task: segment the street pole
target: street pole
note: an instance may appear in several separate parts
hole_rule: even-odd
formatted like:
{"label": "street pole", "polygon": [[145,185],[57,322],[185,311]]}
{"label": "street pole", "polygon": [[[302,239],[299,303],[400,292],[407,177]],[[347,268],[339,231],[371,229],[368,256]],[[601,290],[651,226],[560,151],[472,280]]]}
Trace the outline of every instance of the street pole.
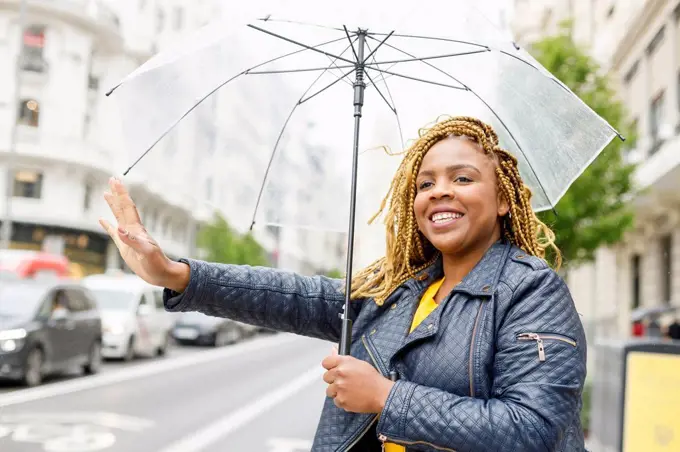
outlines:
{"label": "street pole", "polygon": [[12,213],[11,206],[13,194],[14,170],[14,161],[16,150],[16,146],[19,116],[20,91],[23,71],[22,65],[24,52],[24,47],[23,42],[24,38],[27,4],[27,0],[22,0],[20,5],[18,25],[19,27],[19,39],[18,43],[19,47],[15,64],[15,85],[14,100],[10,108],[14,109],[15,115],[10,138],[9,148],[7,153],[5,183],[5,206],[2,225],[0,232],[0,249],[8,249],[11,243],[12,229]]}

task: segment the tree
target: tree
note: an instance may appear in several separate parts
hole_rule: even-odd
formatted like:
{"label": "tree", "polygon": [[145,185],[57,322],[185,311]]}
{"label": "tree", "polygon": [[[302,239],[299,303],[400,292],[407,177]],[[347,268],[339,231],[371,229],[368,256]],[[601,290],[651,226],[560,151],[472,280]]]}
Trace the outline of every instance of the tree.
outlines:
{"label": "tree", "polygon": [[571,39],[570,25],[567,21],[556,35],[544,38],[532,44],[529,51],[542,65],[559,79],[595,111],[626,137],[626,144],[615,138],[575,182],[556,206],[557,216],[551,211],[542,212],[539,217],[555,231],[558,247],[562,250],[565,266],[573,265],[593,260],[596,250],[601,246],[614,244],[621,240],[625,232],[633,225],[634,217],[632,209],[626,202],[633,190],[632,176],[635,166],[624,162],[623,155],[635,140],[633,126],[627,119],[624,107],[616,98],[607,75],[602,73],[598,64]]}
{"label": "tree", "polygon": [[257,266],[264,266],[268,265],[268,260],[266,252],[250,233],[242,235],[235,231],[221,215],[216,214],[213,222],[201,228],[197,241],[198,246],[207,252],[206,259],[213,262],[237,264]]}

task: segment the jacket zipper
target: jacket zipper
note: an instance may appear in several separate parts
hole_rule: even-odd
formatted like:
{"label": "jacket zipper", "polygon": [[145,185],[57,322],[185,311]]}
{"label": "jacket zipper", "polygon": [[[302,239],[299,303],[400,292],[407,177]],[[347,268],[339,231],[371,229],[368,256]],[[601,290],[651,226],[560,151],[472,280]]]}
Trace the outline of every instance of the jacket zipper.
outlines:
{"label": "jacket zipper", "polygon": [[379,434],[378,439],[382,442],[381,447],[383,452],[385,451],[385,443],[390,442],[396,444],[413,445],[422,444],[438,450],[453,452],[457,452],[453,449],[447,448],[435,445],[434,444],[422,441],[399,441],[391,440],[383,434]]}
{"label": "jacket zipper", "polygon": [[474,356],[474,349],[477,330],[482,310],[485,304],[486,303],[482,302],[479,307],[478,311],[473,328],[472,336],[470,345],[469,358],[469,371],[470,393],[470,397],[475,397],[474,380],[474,373],[473,368],[474,362],[473,358]]}
{"label": "jacket zipper", "polygon": [[517,336],[517,340],[532,340],[536,341],[538,350],[539,361],[545,361],[546,358],[543,340],[558,340],[569,344],[575,347],[577,346],[576,342],[563,336],[560,335],[550,334],[526,333],[522,333]]}
{"label": "jacket zipper", "polygon": [[[359,434],[354,441],[351,442],[348,447],[343,450],[343,452],[347,452],[358,443],[376,421],[380,415],[375,415],[371,421]],[[374,365],[383,376],[385,376],[375,357],[371,351],[366,340],[365,336],[362,336],[361,340],[371,359]]]}

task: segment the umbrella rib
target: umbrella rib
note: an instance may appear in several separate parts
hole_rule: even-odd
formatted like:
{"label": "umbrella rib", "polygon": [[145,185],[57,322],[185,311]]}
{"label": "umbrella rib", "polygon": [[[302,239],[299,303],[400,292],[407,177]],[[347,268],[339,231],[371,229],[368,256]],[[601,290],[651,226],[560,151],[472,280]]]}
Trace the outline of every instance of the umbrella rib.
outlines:
{"label": "umbrella rib", "polygon": [[[401,146],[404,147],[403,133],[400,119],[396,108],[396,104],[393,97],[388,85],[387,84],[385,75],[382,73],[379,74],[382,79],[382,81],[385,85],[386,90],[389,97],[392,102],[392,111],[394,112],[397,123],[398,130],[399,130]],[[367,71],[366,74],[374,87],[389,106],[390,105],[382,94],[377,85],[370,76]],[[366,44],[369,51],[371,51],[370,46],[367,40]],[[373,57],[374,64],[377,65],[375,57]],[[391,65],[389,69],[391,69],[396,63]]]}
{"label": "umbrella rib", "polygon": [[[435,65],[426,61],[422,61],[422,63],[438,71],[464,86],[466,90],[473,94],[477,98],[481,101],[498,120],[508,133],[510,137],[517,146],[519,150],[525,157],[525,159],[531,171],[534,175],[539,186],[552,206],[552,202],[541,182],[540,178],[530,161],[527,155],[523,150],[520,144],[506,124],[494,110],[482,97],[469,87],[458,79]],[[404,54],[412,58],[415,58],[415,56],[403,50],[387,44],[391,48]],[[369,36],[368,37],[376,41],[378,40]],[[554,206],[553,207],[553,211],[555,211]]]}
{"label": "umbrella rib", "polygon": [[424,57],[417,57],[399,60],[383,61],[371,63],[366,63],[367,65],[388,64],[394,64],[412,62],[419,62],[436,59],[441,59],[450,58],[458,56],[463,56],[489,52],[492,50],[488,48],[483,50],[477,50],[465,52],[461,52],[448,54],[436,55]]}
{"label": "umbrella rib", "polygon": [[[393,72],[386,70],[379,69],[374,67],[366,67],[366,68],[380,73],[389,74],[398,77],[420,82],[449,88],[458,90],[467,91],[471,91],[467,86],[463,85],[463,87],[451,85],[439,82],[417,78],[403,74]],[[456,82],[460,83],[457,79]]]}
{"label": "umbrella rib", "polygon": [[385,36],[385,37],[376,47],[361,63],[364,64],[372,57],[374,56],[374,55],[387,40],[394,34],[394,30]]}
{"label": "umbrella rib", "polygon": [[[459,40],[448,38],[429,36],[412,35],[406,34],[391,34],[395,37],[399,37],[417,39],[432,40],[456,43],[478,47],[487,48],[487,46],[482,44],[475,43],[467,41]],[[366,35],[371,36],[385,36],[387,33],[376,33],[370,32]]]}
{"label": "umbrella rib", "polygon": [[248,27],[249,27],[261,32],[291,43],[305,48],[313,51],[336,59],[351,64],[355,64],[355,62],[337,55],[332,54],[308,45],[301,43],[300,42],[286,37],[265,29],[256,26],[248,23]]}
{"label": "umbrella rib", "polygon": [[346,79],[346,77],[355,71],[355,69],[352,69],[352,70],[345,72],[342,77],[338,78],[323,88],[319,90],[313,94],[299,100],[297,103],[302,104],[308,101],[330,88],[339,82]]}
{"label": "umbrella rib", "polygon": [[358,56],[355,48],[354,47],[354,43],[351,39],[349,32],[346,26],[344,25],[343,24],[343,28],[345,32],[347,38],[350,43],[355,59],[358,63],[359,59],[359,57]]}

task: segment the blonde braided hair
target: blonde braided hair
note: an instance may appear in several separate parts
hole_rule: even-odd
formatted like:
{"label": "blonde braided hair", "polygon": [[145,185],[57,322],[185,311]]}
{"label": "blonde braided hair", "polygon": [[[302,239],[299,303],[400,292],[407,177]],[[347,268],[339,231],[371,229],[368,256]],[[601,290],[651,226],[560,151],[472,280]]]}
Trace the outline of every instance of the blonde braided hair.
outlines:
{"label": "blonde braided hair", "polygon": [[413,208],[416,192],[416,179],[424,156],[435,143],[450,136],[464,136],[476,142],[497,164],[496,169],[499,190],[509,204],[509,215],[503,219],[503,234],[506,239],[529,254],[545,259],[547,249],[552,248],[556,269],[561,266],[561,255],[555,243],[555,236],[551,229],[538,219],[531,206],[531,192],[521,179],[515,157],[500,147],[498,138],[492,127],[475,118],[462,116],[445,119],[429,128],[419,130],[419,138],[408,148],[377,213],[370,222],[383,213],[391,196],[389,207],[385,214],[386,236],[386,255],[359,272],[352,280],[352,299],[373,298],[378,305],[382,305],[389,295],[399,286],[432,264],[440,254],[418,229]]}

